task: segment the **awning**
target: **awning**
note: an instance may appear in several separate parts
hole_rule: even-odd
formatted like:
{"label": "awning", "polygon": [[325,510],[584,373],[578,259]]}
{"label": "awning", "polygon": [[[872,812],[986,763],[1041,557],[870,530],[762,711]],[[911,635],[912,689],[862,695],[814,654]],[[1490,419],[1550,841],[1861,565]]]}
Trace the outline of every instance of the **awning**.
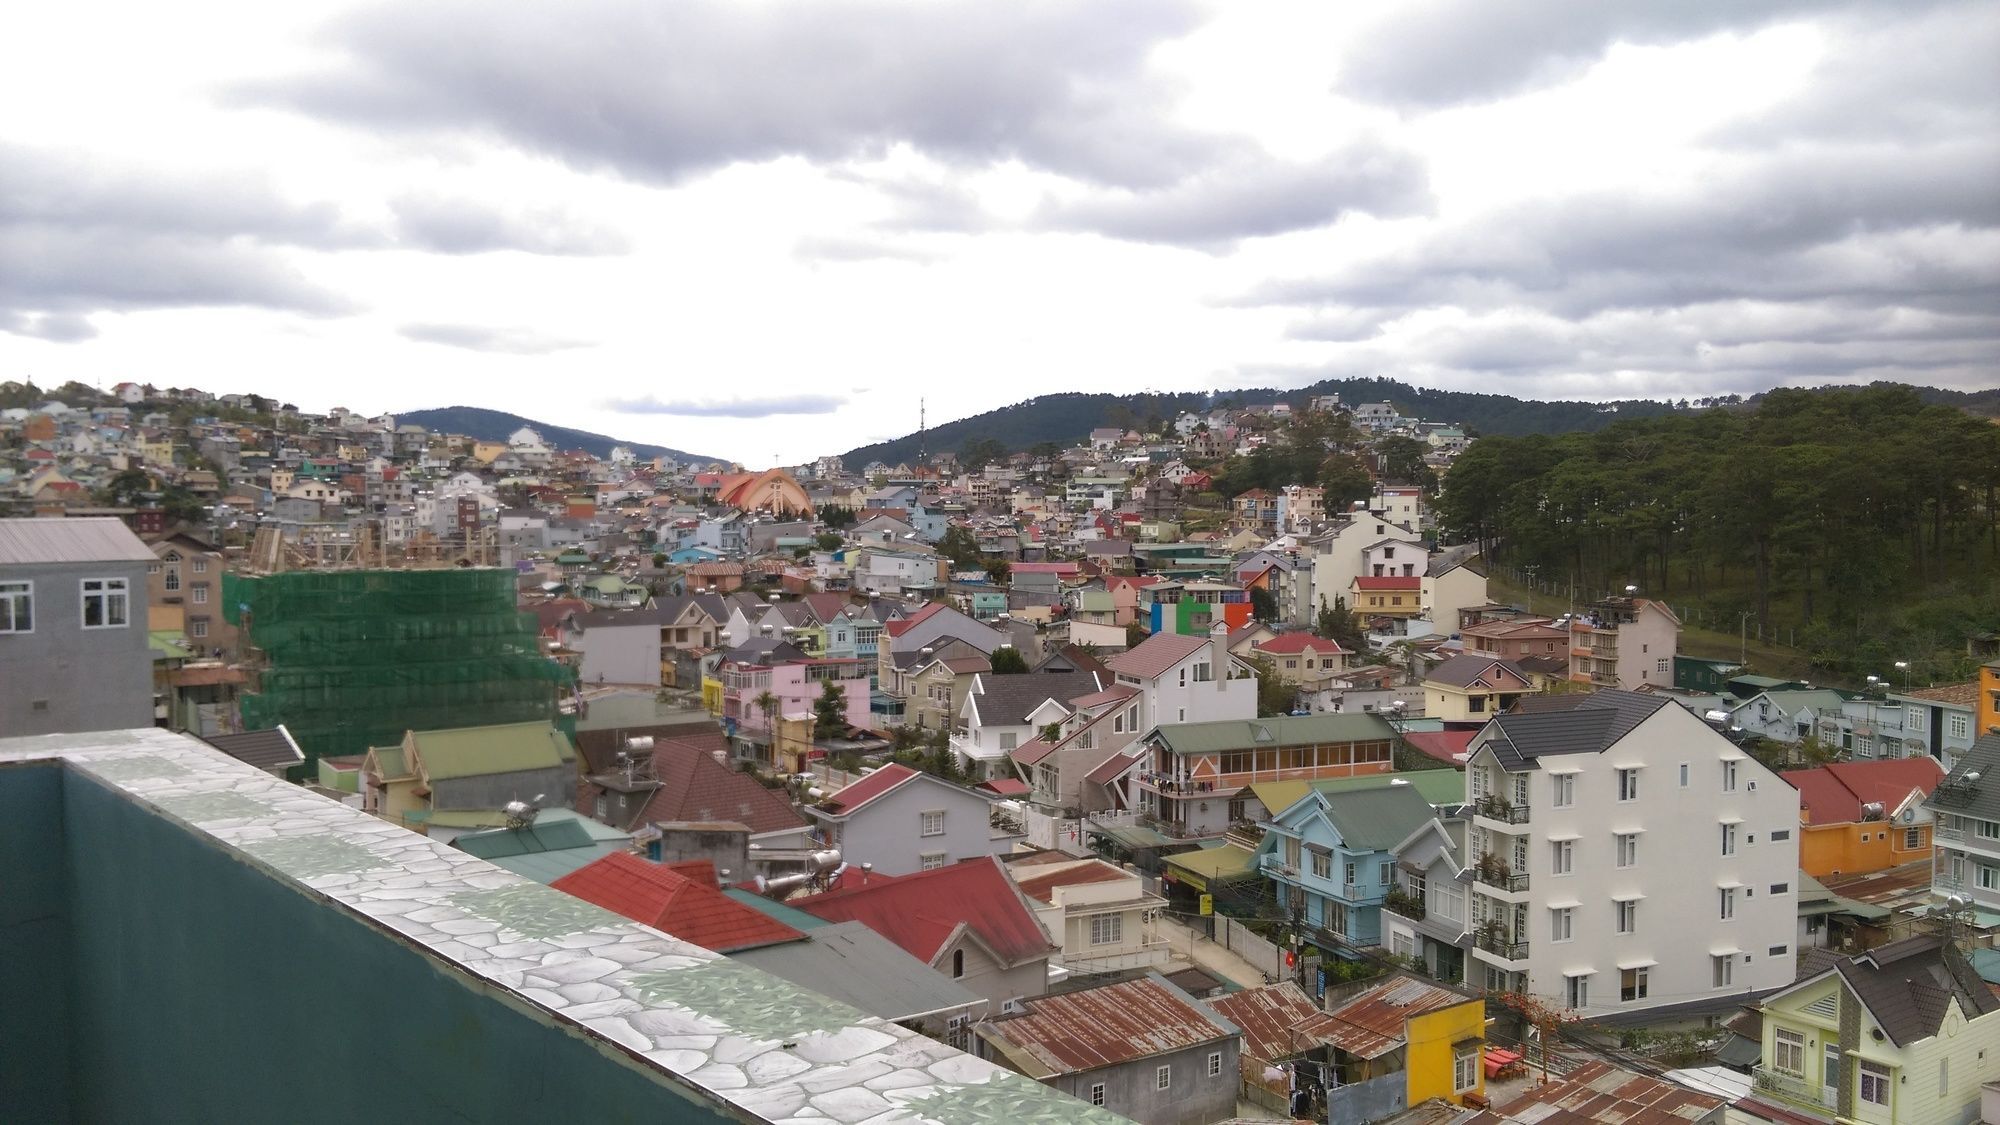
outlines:
{"label": "awning", "polygon": [[1093,826],[1088,831],[1109,838],[1130,850],[1146,849],[1172,845],[1176,841],[1150,828],[1134,825],[1115,827]]}
{"label": "awning", "polygon": [[1232,844],[1219,847],[1204,848],[1167,857],[1164,861],[1168,876],[1199,891],[1206,891],[1216,886],[1257,876],[1256,855],[1248,850]]}

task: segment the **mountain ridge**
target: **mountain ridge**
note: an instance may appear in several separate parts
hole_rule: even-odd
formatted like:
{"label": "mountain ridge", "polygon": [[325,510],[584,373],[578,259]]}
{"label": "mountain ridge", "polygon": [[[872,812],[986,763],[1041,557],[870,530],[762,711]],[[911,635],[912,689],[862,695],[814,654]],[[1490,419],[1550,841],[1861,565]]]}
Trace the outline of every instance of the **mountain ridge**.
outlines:
{"label": "mountain ridge", "polygon": [[[1513,396],[1421,388],[1398,380],[1375,377],[1326,380],[1296,389],[1254,388],[1222,392],[1120,394],[1069,392],[1041,396],[933,427],[926,432],[861,446],[842,455],[854,470],[876,461],[889,465],[915,461],[920,442],[928,453],[957,452],[973,440],[991,438],[1012,452],[1047,442],[1067,447],[1085,438],[1093,428],[1116,425],[1132,427],[1157,417],[1167,422],[1186,410],[1287,403],[1297,408],[1316,395],[1339,394],[1346,405],[1387,400],[1402,413],[1428,421],[1469,426],[1479,434],[1515,436],[1601,430],[1622,419],[1656,416],[1693,408],[1692,403],[1731,405],[1758,400],[1762,395],[1673,400],[1629,399],[1604,402],[1520,399]],[[1916,386],[1926,401],[1954,405],[1975,414],[2000,415],[2000,391],[1967,392]]]}
{"label": "mountain ridge", "polygon": [[582,449],[601,459],[608,458],[613,446],[624,446],[642,457],[667,456],[680,461],[701,464],[715,463],[730,464],[731,460],[690,453],[662,445],[620,440],[606,435],[542,422],[509,412],[480,407],[455,405],[446,407],[398,412],[394,415],[399,422],[422,425],[434,432],[462,434],[483,441],[504,441],[514,431],[524,426],[533,428],[555,449]]}

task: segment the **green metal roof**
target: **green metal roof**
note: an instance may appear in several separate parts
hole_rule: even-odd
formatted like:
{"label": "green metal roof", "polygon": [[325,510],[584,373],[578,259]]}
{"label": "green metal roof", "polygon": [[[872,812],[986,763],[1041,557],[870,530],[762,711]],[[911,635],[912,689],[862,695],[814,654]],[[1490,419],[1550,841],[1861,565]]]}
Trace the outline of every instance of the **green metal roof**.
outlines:
{"label": "green metal roof", "polygon": [[1227,845],[1222,847],[1202,848],[1166,857],[1165,864],[1196,876],[1205,886],[1229,882],[1254,876],[1256,872],[1256,855],[1240,846]]}
{"label": "green metal roof", "polygon": [[1371,713],[1344,713],[1168,725],[1157,728],[1154,735],[1169,752],[1182,755],[1216,753],[1225,751],[1303,746],[1324,743],[1393,740],[1396,732],[1382,717]]}
{"label": "green metal roof", "polygon": [[410,776],[404,753],[400,746],[374,747],[370,751],[376,757],[381,776],[385,780]]}
{"label": "green metal roof", "polygon": [[1343,844],[1351,850],[1385,850],[1402,841],[1436,814],[1432,806],[1414,786],[1389,786],[1318,795],[1325,804],[1325,815],[1339,833]]}
{"label": "green metal roof", "polygon": [[1176,841],[1153,829],[1140,825],[1109,827],[1093,827],[1091,831],[1107,836],[1128,849],[1133,850],[1156,848],[1173,845]]}
{"label": "green metal roof", "polygon": [[794,928],[803,931],[827,926],[833,923],[801,910],[783,904],[751,891],[735,887],[725,887],[721,890],[726,896],[763,913]]}
{"label": "green metal roof", "polygon": [[1395,772],[1346,778],[1265,782],[1254,783],[1250,788],[1271,816],[1276,816],[1311,792],[1337,793],[1380,788],[1402,782],[1420,793],[1429,804],[1436,806],[1462,804],[1465,798],[1464,774],[1454,768]]}
{"label": "green metal roof", "polygon": [[183,630],[154,630],[148,632],[148,641],[153,660],[174,659],[184,659],[192,655],[184,643],[185,636]]}
{"label": "green metal roof", "polygon": [[544,721],[414,732],[410,735],[429,778],[434,780],[517,772],[558,767],[574,760],[574,750],[565,734]]}
{"label": "green metal roof", "polygon": [[453,845],[478,857],[491,860],[506,856],[587,847],[600,842],[608,843],[629,842],[631,836],[566,809],[555,808],[541,811],[529,828],[518,830],[504,828],[462,835],[453,841]]}

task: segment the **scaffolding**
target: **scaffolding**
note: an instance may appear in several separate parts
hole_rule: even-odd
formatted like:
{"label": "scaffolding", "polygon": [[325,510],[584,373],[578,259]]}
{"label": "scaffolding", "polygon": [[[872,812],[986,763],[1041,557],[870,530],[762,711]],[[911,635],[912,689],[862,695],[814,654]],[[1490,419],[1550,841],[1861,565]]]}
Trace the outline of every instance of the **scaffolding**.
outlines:
{"label": "scaffolding", "polygon": [[436,569],[328,569],[223,576],[224,618],[243,629],[251,681],[240,701],[244,729],[267,729],[283,722],[305,754],[308,772],[320,757],[362,754],[371,746],[398,744],[406,731],[557,719],[559,697],[573,686],[572,673],[543,654],[534,616],[515,606],[515,573],[505,569],[449,567]]}

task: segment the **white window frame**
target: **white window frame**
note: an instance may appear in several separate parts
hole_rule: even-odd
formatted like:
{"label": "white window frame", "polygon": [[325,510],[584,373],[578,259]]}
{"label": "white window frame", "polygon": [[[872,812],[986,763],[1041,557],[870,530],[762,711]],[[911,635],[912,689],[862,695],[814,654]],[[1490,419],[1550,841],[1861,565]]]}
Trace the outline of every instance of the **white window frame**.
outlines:
{"label": "white window frame", "polygon": [[1711,955],[1712,964],[1711,968],[1712,988],[1730,988],[1733,983],[1733,967],[1735,960],[1735,954]]}
{"label": "white window frame", "polygon": [[1589,988],[1590,974],[1574,974],[1565,976],[1565,1004],[1571,1010],[1583,1010],[1589,1007]]}
{"label": "white window frame", "polygon": [[1893,1074],[1891,1068],[1862,1058],[1859,1062],[1856,1095],[1857,1100],[1873,1105],[1885,1107],[1890,1106]]}
{"label": "white window frame", "polygon": [[1552,808],[1568,808],[1574,806],[1575,784],[1575,774],[1560,773],[1552,775]]}
{"label": "white window frame", "polygon": [[1550,921],[1550,935],[1552,943],[1567,943],[1574,939],[1574,907],[1559,907],[1549,909]]}
{"label": "white window frame", "polygon": [[1720,825],[1721,831],[1720,854],[1725,857],[1734,856],[1737,852],[1737,825],[1733,823],[1724,823]]}
{"label": "white window frame", "polygon": [[182,585],[178,569],[174,567],[168,567],[165,572],[163,580],[163,589],[167,592],[176,592],[180,590]]}
{"label": "white window frame", "polygon": [[1953,713],[1948,717],[1949,727],[1949,737],[1956,739],[1961,739],[1969,736],[1970,728],[1970,717],[1966,715]]}
{"label": "white window frame", "polygon": [[1454,1049],[1454,1093],[1462,1094],[1477,1087],[1481,1070],[1480,1051],[1476,1044]]}
{"label": "white window frame", "polygon": [[197,556],[190,561],[191,569],[193,573],[206,573],[208,566],[208,561],[205,557]]}
{"label": "white window frame", "polygon": [[1091,1105],[1101,1107],[1105,1106],[1105,1083],[1095,1083],[1091,1085],[1089,1101]]}
{"label": "white window frame", "polygon": [[1615,900],[1615,920],[1616,932],[1620,934],[1636,934],[1636,922],[1637,900],[1626,899],[1624,900]]}
{"label": "white window frame", "polygon": [[1913,850],[1922,847],[1922,829],[1917,826],[1912,826],[1905,829],[1904,850]]}
{"label": "white window frame", "polygon": [[[33,634],[34,630],[35,607],[34,602],[34,582],[30,580],[0,580],[0,601],[6,604],[5,618],[0,618],[0,634],[19,635]],[[21,628],[16,625],[22,618],[22,607],[26,610],[27,628]]]}
{"label": "white window frame", "polygon": [[[1638,966],[1633,968],[1621,970],[1620,987],[1620,1003],[1636,1003],[1648,999],[1650,991],[1650,966]],[[1624,977],[1627,973],[1632,974],[1632,996],[1626,997],[1627,988]]]}
{"label": "white window frame", "polygon": [[1122,914],[1113,912],[1089,916],[1089,943],[1093,946],[1119,944],[1122,940]]}
{"label": "white window frame", "polygon": [[1575,840],[1558,840],[1552,841],[1551,856],[1551,876],[1567,876],[1575,873]]}
{"label": "white window frame", "polygon": [[1621,803],[1633,802],[1639,798],[1639,777],[1640,771],[1636,768],[1622,768],[1617,771],[1617,800]]}
{"label": "white window frame", "polygon": [[205,584],[193,586],[190,594],[191,604],[204,605],[209,602],[209,587]]}
{"label": "white window frame", "polygon": [[188,623],[188,636],[195,639],[206,639],[209,635],[209,623],[205,620],[193,620]]}
{"label": "white window frame", "polygon": [[[1773,1046],[1773,1068],[1784,1073],[1797,1077],[1804,1077],[1804,1054],[1806,1037],[1803,1032],[1788,1028],[1781,1027],[1774,1029]],[[1788,1065],[1788,1055],[1791,1060]]]}
{"label": "white window frame", "polygon": [[1718,917],[1720,921],[1733,921],[1735,917],[1736,899],[1736,888],[1730,887],[1718,888]]}
{"label": "white window frame", "polygon": [[1738,763],[1734,760],[1727,760],[1722,763],[1722,791],[1727,792],[1733,792],[1737,789],[1738,773]]}
{"label": "white window frame", "polygon": [[948,861],[948,854],[943,852],[920,853],[920,870],[933,870],[946,866]]}
{"label": "white window frame", "polygon": [[1208,1057],[1207,1064],[1208,1068],[1207,1073],[1208,1077],[1213,1078],[1219,1077],[1222,1073],[1222,1065],[1223,1057],[1221,1052],[1211,1052]]}
{"label": "white window frame", "polygon": [[1161,1065],[1156,1068],[1156,1090],[1164,1091],[1171,1088],[1171,1079],[1172,1069],[1171,1065]]}
{"label": "white window frame", "polygon": [[[130,582],[122,577],[99,577],[79,579],[80,604],[79,609],[79,625],[84,630],[117,629],[130,628]],[[92,603],[98,604],[101,623],[93,625],[88,622]],[[115,622],[109,620],[114,605],[118,607],[121,619]]]}
{"label": "white window frame", "polygon": [[1615,857],[1615,866],[1619,869],[1628,869],[1636,866],[1639,833],[1620,833],[1614,835]]}
{"label": "white window frame", "polygon": [[945,833],[945,810],[928,810],[920,813],[920,837],[925,838],[942,837]]}

